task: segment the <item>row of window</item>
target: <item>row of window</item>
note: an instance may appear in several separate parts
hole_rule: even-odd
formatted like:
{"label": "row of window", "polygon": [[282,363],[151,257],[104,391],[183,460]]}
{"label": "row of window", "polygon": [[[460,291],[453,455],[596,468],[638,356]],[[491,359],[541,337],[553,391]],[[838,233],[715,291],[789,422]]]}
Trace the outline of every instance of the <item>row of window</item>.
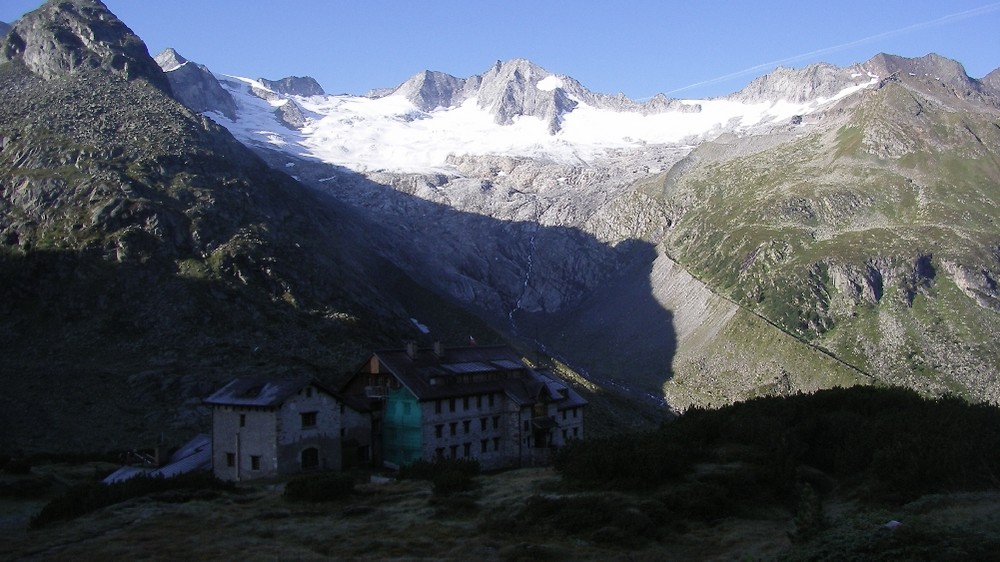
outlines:
{"label": "row of window", "polygon": [[[569,436],[569,428],[564,428],[561,430],[562,436],[564,441],[568,440]],[[572,437],[577,438],[579,437],[579,426],[575,426],[577,427],[572,427]],[[525,432],[530,432],[530,421],[525,419],[524,424],[524,428]],[[530,445],[530,434],[527,441]]]}
{"label": "row of window", "polygon": [[[490,418],[483,417],[479,419],[479,432],[486,432],[490,423]],[[458,433],[458,421],[448,422],[449,436],[456,436]],[[467,434],[471,432],[472,423],[471,419],[461,420],[463,434]],[[444,437],[444,432],[445,424],[435,424],[435,437],[439,438]],[[500,416],[492,416],[491,424],[493,430],[498,430],[500,425]]]}
{"label": "row of window", "polygon": [[578,413],[579,408],[575,407],[568,410],[565,409],[561,411],[562,416],[562,420],[567,420],[567,413],[571,411],[571,417],[578,418],[579,411]]}
{"label": "row of window", "polygon": [[[300,414],[301,424],[302,429],[314,428],[317,424],[317,416],[318,412],[313,411],[311,412],[304,412]],[[239,427],[246,427],[246,414],[239,414]]]}
{"label": "row of window", "polygon": [[[472,450],[472,442],[465,442],[461,446],[462,457],[459,457],[459,445],[452,445],[448,448],[442,447],[435,448],[436,457],[439,459],[451,458],[452,459],[473,457]],[[480,444],[479,453],[485,453],[489,452],[489,447],[492,443],[492,452],[498,452],[500,448],[500,437],[495,437],[491,439],[484,439],[480,440]]]}
{"label": "row of window", "polygon": [[[318,449],[313,446],[302,451],[300,460],[302,469],[315,468],[319,466],[320,462]],[[261,455],[250,455],[250,470],[257,471],[261,470]],[[236,454],[232,452],[226,452],[226,466],[232,468],[236,466]]]}
{"label": "row of window", "polygon": [[435,414],[442,414],[446,403],[449,412],[455,412],[457,408],[460,404],[463,411],[468,411],[472,409],[473,399],[477,410],[483,410],[484,404],[489,408],[494,408],[498,398],[503,396],[499,393],[491,393],[487,394],[481,394],[474,396],[466,396],[459,398],[439,399],[435,401]]}
{"label": "row of window", "polygon": [[[250,455],[250,470],[260,470],[261,462],[261,455]],[[232,452],[226,452],[226,467],[235,467],[236,463],[236,454]]]}

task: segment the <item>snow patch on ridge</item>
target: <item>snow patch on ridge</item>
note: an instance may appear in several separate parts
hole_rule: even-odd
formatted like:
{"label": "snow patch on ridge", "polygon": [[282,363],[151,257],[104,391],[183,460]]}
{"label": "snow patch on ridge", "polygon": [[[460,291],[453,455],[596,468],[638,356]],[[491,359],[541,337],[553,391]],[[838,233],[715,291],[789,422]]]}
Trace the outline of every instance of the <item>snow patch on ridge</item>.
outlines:
{"label": "snow patch on ridge", "polygon": [[556,89],[564,87],[563,81],[558,77],[554,75],[551,75],[544,78],[537,83],[536,86],[539,90],[546,91],[552,91]]}
{"label": "snow patch on ridge", "polygon": [[160,68],[164,72],[171,72],[176,70],[189,64],[190,61],[184,61],[184,62],[177,64],[170,65],[166,68]]}
{"label": "snow patch on ridge", "polygon": [[303,139],[301,132],[292,130],[281,124],[273,111],[290,101],[276,97],[269,101],[252,94],[251,89],[271,91],[258,81],[246,78],[222,75],[219,83],[231,94],[237,107],[238,119],[234,121],[217,112],[208,112],[204,114],[225,127],[237,138],[246,144],[255,145],[268,145],[298,156],[308,156],[308,152],[300,145]]}

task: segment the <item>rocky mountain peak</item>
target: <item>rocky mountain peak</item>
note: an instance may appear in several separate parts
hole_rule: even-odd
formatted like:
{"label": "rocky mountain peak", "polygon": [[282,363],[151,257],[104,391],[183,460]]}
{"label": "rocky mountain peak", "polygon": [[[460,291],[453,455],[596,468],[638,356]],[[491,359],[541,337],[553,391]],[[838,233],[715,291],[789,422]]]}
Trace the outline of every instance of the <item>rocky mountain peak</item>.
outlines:
{"label": "rocky mountain peak", "polygon": [[314,78],[308,76],[302,77],[290,76],[274,81],[259,77],[259,81],[267,88],[277,93],[287,95],[310,96],[325,95],[324,90]]}
{"label": "rocky mountain peak", "polygon": [[816,63],[801,69],[778,67],[772,72],[754,79],[747,87],[727,97],[729,99],[750,103],[758,103],[764,101],[784,100],[795,103],[801,103],[821,98],[829,98],[849,87],[871,79],[854,67],[841,68],[828,63]]}
{"label": "rocky mountain peak", "polygon": [[525,59],[513,59],[506,62],[497,61],[481,78],[477,96],[480,107],[490,111],[498,124],[511,124],[516,116],[532,116],[543,120],[547,124],[549,132],[553,134],[560,129],[562,116],[575,108],[577,103],[567,91],[566,85],[578,86],[575,80],[553,74]]}
{"label": "rocky mountain peak", "polygon": [[459,105],[469,97],[465,85],[476,83],[441,72],[427,70],[413,76],[390,93],[402,95],[424,111],[431,111],[440,107],[451,107]]}
{"label": "rocky mountain peak", "polygon": [[171,47],[156,55],[155,60],[165,75],[176,98],[191,110],[199,113],[211,111],[220,113],[231,120],[237,119],[235,102],[230,94],[223,88],[210,70],[203,65],[192,63]]}
{"label": "rocky mountain peak", "polygon": [[166,93],[171,93],[170,85],[157,64],[150,56],[144,43],[98,0],[49,0],[43,6],[21,18],[0,41],[0,62],[21,59],[29,70],[46,80],[87,69],[101,69],[123,76],[126,80],[144,79]]}
{"label": "rocky mountain peak", "polygon": [[962,64],[951,59],[932,53],[916,58],[910,58],[880,53],[865,63],[866,68],[872,69],[881,75],[887,76],[896,73],[919,77],[927,77],[956,88],[967,88],[973,85],[973,81],[967,74]]}
{"label": "rocky mountain peak", "polygon": [[506,61],[496,61],[492,67],[483,74],[484,81],[492,79],[494,77],[502,77],[508,79],[515,77],[522,79],[537,81],[551,74],[551,73],[527,59],[520,58],[517,58]]}
{"label": "rocky mountain peak", "polygon": [[997,68],[982,78],[980,79],[980,83],[995,96],[1000,96],[1000,68]]}
{"label": "rocky mountain peak", "polygon": [[862,65],[868,72],[873,72],[884,78],[890,78],[904,82],[937,99],[948,104],[957,103],[961,105],[967,102],[985,102],[994,106],[1000,106],[1000,102],[996,98],[996,88],[991,88],[986,77],[981,81],[969,77],[961,63],[934,53],[930,53],[922,57],[910,58],[880,53]]}
{"label": "rocky mountain peak", "polygon": [[154,59],[164,72],[169,72],[175,70],[179,67],[184,65],[189,62],[189,61],[172,48],[167,48],[156,56]]}
{"label": "rocky mountain peak", "polygon": [[934,53],[930,53],[924,56],[915,58],[910,58],[889,54],[879,53],[865,63],[865,67],[879,74],[889,75],[896,72],[933,77],[949,83],[968,82],[970,79],[966,73],[963,66],[958,62]]}

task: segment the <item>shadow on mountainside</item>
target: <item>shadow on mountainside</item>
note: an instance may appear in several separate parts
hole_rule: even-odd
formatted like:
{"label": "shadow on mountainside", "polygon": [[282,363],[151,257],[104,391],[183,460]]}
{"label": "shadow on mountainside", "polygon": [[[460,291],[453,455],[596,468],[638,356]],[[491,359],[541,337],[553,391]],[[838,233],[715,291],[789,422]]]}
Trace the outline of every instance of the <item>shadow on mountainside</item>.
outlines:
{"label": "shadow on mountainside", "polygon": [[206,430],[209,418],[199,402],[221,383],[241,374],[280,376],[308,373],[327,379],[338,365],[358,363],[364,347],[386,338],[384,319],[374,318],[345,323],[337,318],[311,314],[273,297],[260,287],[237,285],[218,278],[191,278],[159,263],[115,263],[95,253],[68,251],[35,251],[27,255],[0,254],[0,425],[0,451],[104,451],[155,443],[158,435],[174,442]]}
{"label": "shadow on mountainside", "polygon": [[[287,155],[267,166],[226,130],[170,98],[165,79],[138,40],[99,3],[51,3],[18,30],[17,43],[0,66],[0,285],[0,447],[38,451],[95,451],[152,443],[157,434],[185,438],[210,422],[201,401],[213,385],[241,374],[280,376],[295,371],[315,373],[329,382],[353,368],[373,346],[397,345],[421,332],[409,321],[416,316],[447,344],[472,334],[483,341],[496,336],[484,324],[424,287],[432,287],[524,340],[523,314],[539,315],[533,326],[544,326],[552,314],[577,310],[595,290],[654,253],[642,243],[609,248],[579,230],[508,221],[452,210],[343,173],[330,199],[293,181],[284,173]],[[612,324],[600,319],[588,348],[617,345]],[[654,328],[671,335],[670,316],[661,310]],[[49,54],[22,58],[26,44]],[[312,183],[317,188],[332,169],[323,167]],[[655,303],[648,299],[633,306],[653,312]]]}
{"label": "shadow on mountainside", "polygon": [[654,244],[632,239],[612,247],[578,228],[541,225],[535,222],[503,220],[459,210],[412,195],[368,179],[346,169],[312,160],[290,158],[286,153],[257,150],[273,167],[284,170],[293,159],[297,178],[350,207],[373,226],[371,238],[384,257],[407,272],[410,276],[480,315],[498,329],[520,343],[526,354],[559,359],[601,386],[620,391],[633,398],[662,406],[662,385],[672,377],[671,366],[677,343],[672,314],[654,298],[649,275],[657,254]]}
{"label": "shadow on mountainside", "polygon": [[[352,372],[372,348],[396,345],[417,332],[395,294],[414,294],[424,290],[369,247],[369,223],[353,219],[354,212],[272,170],[221,127],[191,112],[142,81],[126,82],[97,71],[79,71],[72,79],[43,81],[17,61],[0,66],[0,237],[0,450],[51,451],[91,451],[153,444],[158,435],[185,440],[210,422],[200,402],[215,385],[240,374],[279,376],[295,371],[315,374],[335,386],[339,376]],[[492,330],[442,299],[424,298],[445,321],[446,331],[489,339]]]}

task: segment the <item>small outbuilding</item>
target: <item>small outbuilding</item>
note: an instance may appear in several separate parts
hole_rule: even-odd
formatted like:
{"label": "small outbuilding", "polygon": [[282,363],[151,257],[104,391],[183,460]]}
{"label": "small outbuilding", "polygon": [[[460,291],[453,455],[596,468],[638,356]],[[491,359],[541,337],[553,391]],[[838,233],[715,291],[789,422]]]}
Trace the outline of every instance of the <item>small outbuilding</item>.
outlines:
{"label": "small outbuilding", "polygon": [[161,460],[155,457],[150,458],[155,461],[151,465],[141,465],[137,466],[129,465],[123,466],[101,481],[105,484],[119,483],[140,476],[159,478],[168,478],[199,471],[210,471],[212,466],[211,455],[211,437],[204,434],[199,434],[188,442],[180,447],[168,457]]}

